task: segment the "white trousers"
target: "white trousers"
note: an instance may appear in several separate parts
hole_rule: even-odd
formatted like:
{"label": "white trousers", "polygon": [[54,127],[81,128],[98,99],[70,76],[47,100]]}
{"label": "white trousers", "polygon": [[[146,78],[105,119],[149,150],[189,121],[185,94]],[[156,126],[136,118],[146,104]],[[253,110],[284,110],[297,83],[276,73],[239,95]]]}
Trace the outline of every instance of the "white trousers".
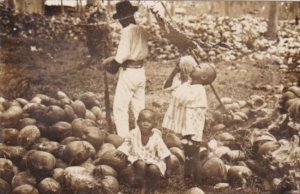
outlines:
{"label": "white trousers", "polygon": [[120,70],[119,77],[116,89],[113,106],[113,113],[114,121],[116,126],[117,134],[122,137],[126,137],[129,133],[129,104],[134,116],[135,122],[137,119],[140,111],[145,108],[145,90],[146,80],[145,71],[144,67],[140,68],[127,68],[125,71],[122,67]]}

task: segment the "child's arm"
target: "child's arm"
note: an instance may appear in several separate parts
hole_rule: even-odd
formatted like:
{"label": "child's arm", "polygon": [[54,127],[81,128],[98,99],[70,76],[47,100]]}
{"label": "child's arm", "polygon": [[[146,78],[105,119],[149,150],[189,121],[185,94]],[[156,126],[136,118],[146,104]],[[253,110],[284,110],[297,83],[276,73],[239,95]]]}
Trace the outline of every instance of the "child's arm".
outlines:
{"label": "child's arm", "polygon": [[132,146],[131,139],[128,135],[124,140],[124,142],[117,148],[117,152],[116,152],[115,156],[121,159],[127,159],[130,154],[132,151]]}
{"label": "child's arm", "polygon": [[176,66],[171,73],[164,84],[163,88],[165,89],[171,87],[173,83],[173,80],[176,75],[176,74],[180,72],[179,66],[177,64]]}

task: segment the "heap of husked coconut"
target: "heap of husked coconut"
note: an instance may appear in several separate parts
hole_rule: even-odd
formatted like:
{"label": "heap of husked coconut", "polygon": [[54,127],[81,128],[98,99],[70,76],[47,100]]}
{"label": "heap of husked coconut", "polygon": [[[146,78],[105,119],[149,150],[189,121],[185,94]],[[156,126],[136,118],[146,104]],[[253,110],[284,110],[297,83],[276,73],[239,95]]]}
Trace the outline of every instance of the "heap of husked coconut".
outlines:
{"label": "heap of husked coconut", "polygon": [[[40,193],[44,194],[51,193],[83,193],[87,194],[108,193],[118,193],[120,189],[119,181],[128,184],[135,184],[134,180],[129,179],[133,174],[132,170],[128,169],[126,161],[115,156],[116,148],[123,143],[123,138],[117,135],[108,133],[105,129],[105,113],[100,106],[99,99],[96,94],[89,92],[83,94],[76,100],[72,100],[64,93],[60,91],[55,98],[47,96],[42,94],[38,94],[30,100],[19,98],[11,100],[0,98],[0,115],[2,128],[1,131],[2,142],[0,145],[0,190],[5,194],[11,193],[16,194],[23,193]],[[173,165],[169,166],[174,172],[180,165],[180,161],[184,161],[185,157],[179,148],[171,148]]]}
{"label": "heap of husked coconut", "polygon": [[[279,36],[278,42],[265,39],[264,34],[267,30],[267,20],[251,15],[245,15],[239,18],[231,18],[227,16],[223,17],[210,15],[195,16],[187,15],[179,18],[173,18],[177,25],[183,33],[196,40],[200,40],[209,46],[206,48],[202,47],[200,54],[202,60],[217,61],[233,61],[244,56],[249,56],[250,59],[259,60],[270,60],[279,65],[283,70],[287,70],[291,66],[299,66],[300,62],[299,55],[299,46],[300,42],[299,35],[299,25],[293,25],[286,21],[279,22],[278,28]],[[52,40],[63,40],[86,41],[85,30],[87,17],[83,16],[51,16],[15,14],[5,6],[0,6],[1,11],[0,20],[0,25],[1,31],[5,36],[12,37],[18,37],[31,39]],[[179,58],[180,54],[175,46],[170,44],[162,35],[162,32],[154,22],[149,25],[148,21],[139,21],[140,24],[144,24],[149,34],[149,39],[150,55],[156,59],[169,60]],[[120,35],[120,26],[116,23],[111,24],[112,30],[112,42],[118,42]],[[40,49],[33,45],[32,50],[39,51]],[[217,44],[222,43],[228,45],[228,48]],[[212,45],[216,46],[210,47]]]}
{"label": "heap of husked coconut", "polygon": [[[119,192],[119,184],[116,178],[116,174],[108,173],[104,173],[109,167],[104,166],[103,174],[98,170],[97,178],[93,176],[94,169],[101,169],[101,163],[93,165],[93,160],[96,160],[97,154],[104,143],[108,135],[106,131],[100,128],[103,124],[104,113],[100,107],[99,102],[95,94],[89,92],[81,95],[80,99],[73,101],[67,95],[62,92],[57,92],[57,98],[52,98],[45,95],[39,94],[29,101],[21,98],[13,100],[1,99],[0,107],[1,111],[1,118],[3,143],[0,144],[1,168],[0,174],[1,180],[1,190],[4,189],[4,193],[58,193],[65,192],[78,193],[82,192],[87,193],[91,193],[104,192],[112,189],[115,193]],[[112,144],[110,150],[115,148]]]}
{"label": "heap of husked coconut", "polygon": [[[268,101],[263,96],[253,95],[245,104],[228,98],[223,98],[222,101],[228,112],[214,111],[214,122],[210,130],[213,134],[213,138],[208,143],[208,149],[213,157],[217,157],[221,159],[226,168],[226,175],[223,181],[228,183],[232,186],[241,186],[247,184],[256,177],[258,177],[266,190],[277,192],[285,191],[295,189],[300,186],[299,172],[300,164],[300,148],[299,139],[300,129],[299,120],[300,116],[299,112],[300,88],[295,85],[283,90],[282,94],[276,97],[278,109],[269,109],[267,105]],[[245,125],[245,122],[250,122],[250,125]]]}
{"label": "heap of husked coconut", "polygon": [[[139,182],[138,177],[132,180],[133,174],[132,169],[127,167],[126,161],[115,156],[116,148],[122,144],[123,139],[117,135],[108,133],[105,129],[105,114],[100,106],[99,99],[96,94],[89,92],[82,95],[76,100],[72,100],[64,92],[58,92],[55,98],[40,94],[29,100],[19,98],[11,100],[0,98],[0,111],[3,143],[0,144],[0,185],[4,193],[58,193],[62,192],[85,193],[118,193],[120,189],[120,182],[132,186]],[[163,138],[171,153],[171,168],[175,175],[181,178],[184,173],[190,174],[195,183],[200,186],[204,184],[213,185],[217,189],[230,186],[235,187],[249,184],[255,177],[264,182],[265,189],[273,189],[277,191],[283,188],[286,183],[285,177],[297,177],[297,172],[291,170],[299,165],[300,152],[299,141],[299,93],[299,87],[293,86],[284,90],[278,103],[284,109],[279,112],[268,108],[266,96],[252,95],[248,101],[240,101],[229,98],[221,98],[227,112],[214,111],[212,127],[213,138],[209,139],[207,144],[195,145],[185,142],[173,133],[163,133]],[[277,176],[265,177],[269,174],[278,173]],[[199,191],[200,188],[194,188],[189,191]],[[298,184],[297,179],[293,185]],[[262,163],[266,168],[261,168]],[[287,165],[290,170],[286,171]]]}
{"label": "heap of husked coconut", "polygon": [[[202,15],[197,17],[195,16],[186,15],[178,18],[173,18],[180,30],[185,34],[196,41],[199,40],[205,44],[201,46],[202,50],[199,53],[202,60],[207,60],[215,62],[220,61],[233,61],[247,56],[250,60],[260,61],[262,62],[267,60],[279,65],[283,69],[285,70],[291,66],[300,66],[299,55],[299,46],[300,42],[298,34],[299,34],[299,27],[296,25],[292,25],[287,22],[279,22],[278,28],[279,36],[278,40],[269,40],[263,36],[267,30],[267,22],[265,19],[256,17],[252,15],[245,15],[239,18],[232,18],[225,16]],[[151,36],[151,49],[155,54],[160,53],[160,59],[171,59],[177,55],[173,47],[169,47],[167,39],[158,40]],[[151,27],[149,30],[153,30],[153,34],[157,34],[163,37],[162,33],[156,28]]]}

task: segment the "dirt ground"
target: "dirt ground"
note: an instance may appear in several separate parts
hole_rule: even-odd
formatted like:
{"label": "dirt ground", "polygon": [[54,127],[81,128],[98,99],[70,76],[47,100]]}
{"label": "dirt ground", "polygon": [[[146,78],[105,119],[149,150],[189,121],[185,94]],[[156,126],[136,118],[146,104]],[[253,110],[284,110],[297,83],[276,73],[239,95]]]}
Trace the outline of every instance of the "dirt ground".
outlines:
{"label": "dirt ground", "polygon": [[[17,39],[1,37],[1,52],[0,56],[1,78],[1,91],[3,96],[13,98],[21,96],[29,99],[37,93],[42,93],[51,96],[55,96],[58,91],[62,91],[74,99],[78,98],[82,94],[86,92],[100,93],[103,97],[103,73],[100,67],[100,62],[96,64],[91,64],[86,45],[83,43],[67,41],[56,42],[35,40],[27,41],[21,39]],[[213,85],[219,97],[229,97],[238,100],[248,100],[252,94],[261,94],[267,96],[274,91],[274,86],[278,86],[283,80],[284,75],[279,71],[279,66],[269,61],[252,61],[246,56],[235,61],[216,63],[217,77]],[[161,90],[162,84],[174,66],[174,62],[152,60],[147,62],[146,67],[147,80],[146,93],[146,101],[147,107],[157,110],[161,121],[168,104],[170,96],[167,92]],[[264,193],[255,186],[252,188],[224,189],[219,191],[209,188],[203,188],[208,193]],[[207,86],[207,92],[210,112],[213,112],[219,104],[214,94],[209,86]],[[109,75],[111,102],[112,102],[117,79],[117,75]],[[269,84],[273,89],[269,90],[257,89]],[[206,138],[209,138],[209,129],[206,129]],[[167,193],[173,193],[177,190],[172,188]],[[269,106],[275,106],[271,101]],[[25,80],[19,84],[20,79]]]}
{"label": "dirt ground", "polygon": [[[17,71],[23,77],[30,78],[30,88],[25,92],[19,95],[30,98],[37,93],[43,93],[51,96],[55,96],[57,91],[63,91],[69,96],[75,99],[81,94],[85,92],[103,93],[103,72],[101,69],[101,62],[91,62],[85,42],[72,42],[68,41],[62,42],[40,41],[38,40],[26,41],[18,39],[7,39],[3,37],[1,39],[1,48],[0,63],[2,70],[1,72],[6,74],[1,78],[2,84],[8,80],[19,79],[18,77],[7,77],[9,72]],[[269,61],[250,61],[246,55],[235,61],[216,63],[217,78],[213,84],[220,98],[225,97],[229,97],[238,100],[248,100],[249,96],[256,94],[268,94],[262,90],[256,90],[262,86],[269,85],[273,87],[281,83],[284,76],[279,70],[279,66]],[[167,77],[175,65],[173,61],[148,60],[146,65],[147,83],[146,89],[147,101],[148,106],[157,101],[162,104],[167,104],[170,96],[167,92],[161,90],[162,83]],[[219,105],[215,96],[208,85],[207,90],[210,108],[214,108]],[[109,75],[111,97],[113,100],[114,91],[117,80],[117,75]],[[5,83],[1,91],[3,96],[12,96],[5,91]],[[23,90],[16,86],[10,90],[16,89]]]}

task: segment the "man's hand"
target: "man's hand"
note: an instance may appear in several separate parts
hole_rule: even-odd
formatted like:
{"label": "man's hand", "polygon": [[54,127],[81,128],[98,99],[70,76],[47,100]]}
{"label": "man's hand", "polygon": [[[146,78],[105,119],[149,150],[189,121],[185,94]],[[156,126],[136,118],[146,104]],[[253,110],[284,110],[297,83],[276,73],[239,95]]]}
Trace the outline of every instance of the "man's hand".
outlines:
{"label": "man's hand", "polygon": [[116,157],[120,159],[127,159],[127,155],[120,151],[117,151],[115,154]]}
{"label": "man's hand", "polygon": [[107,58],[102,61],[102,65],[106,66],[108,64],[112,62],[115,58],[115,56],[111,56]]}

